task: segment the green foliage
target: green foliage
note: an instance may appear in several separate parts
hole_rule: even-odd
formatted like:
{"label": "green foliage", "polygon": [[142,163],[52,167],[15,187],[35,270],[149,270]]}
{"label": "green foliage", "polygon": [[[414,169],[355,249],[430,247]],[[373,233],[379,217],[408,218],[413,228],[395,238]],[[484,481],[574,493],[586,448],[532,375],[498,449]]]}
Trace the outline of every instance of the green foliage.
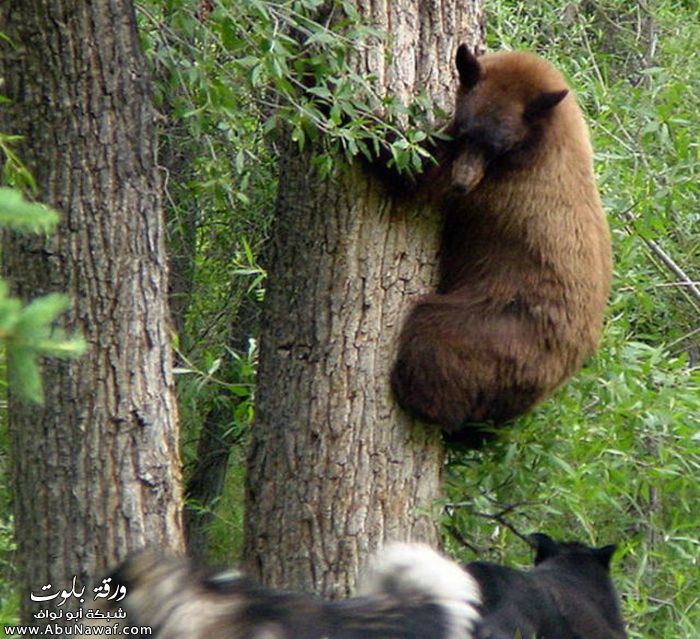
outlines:
{"label": "green foliage", "polygon": [[529,48],[547,57],[567,73],[586,111],[592,132],[602,194],[613,230],[617,272],[602,350],[584,370],[538,410],[504,431],[499,442],[476,454],[453,453],[450,463],[444,521],[450,547],[468,560],[475,556],[464,543],[499,561],[527,565],[531,557],[520,535],[541,530],[558,537],[582,539],[595,544],[618,543],[620,548],[613,574],[624,599],[624,610],[632,639],[655,636],[688,639],[697,637],[700,626],[700,583],[691,576],[698,572],[700,516],[698,474],[700,470],[700,372],[698,368],[697,320],[700,303],[691,283],[700,279],[697,176],[699,172],[698,137],[700,103],[697,8],[665,0],[652,8],[613,0],[596,3],[566,3],[555,0],[535,4],[509,0],[490,2],[489,45],[493,48]]}
{"label": "green foliage", "polygon": [[246,448],[240,444],[233,448],[230,460],[225,487],[215,509],[215,519],[209,530],[209,556],[228,565],[235,565],[242,556],[244,533],[245,478],[246,462]]}
{"label": "green foliage", "polygon": [[[50,294],[24,305],[18,300],[9,296],[8,286],[0,280],[0,340],[5,352],[9,380],[18,396],[29,401],[41,402],[43,397],[38,358],[47,356],[64,358],[78,356],[84,348],[81,340],[68,338],[53,325],[69,303],[64,295]],[[54,228],[58,219],[57,214],[43,206],[25,201],[19,192],[12,189],[0,188],[0,227],[35,232],[47,232]]]}
{"label": "green foliage", "polygon": [[57,213],[42,205],[25,201],[20,192],[14,189],[6,188],[0,188],[0,227],[13,230],[35,233],[49,233],[54,231],[59,219]]}
{"label": "green foliage", "polygon": [[[424,95],[407,107],[377,93],[374,78],[352,72],[348,62],[360,47],[379,45],[383,35],[362,24],[352,2],[227,0],[215,3],[213,10],[188,0],[141,0],[138,7],[143,46],[154,70],[156,104],[162,115],[160,159],[168,169],[166,184],[173,315],[178,332],[179,369],[190,373],[178,375],[186,472],[197,464],[196,444],[203,420],[224,402],[229,404],[233,430],[249,424],[249,400],[232,390],[246,388],[246,380],[232,358],[244,357],[250,338],[257,334],[258,306],[264,292],[265,273],[258,260],[276,198],[278,146],[291,139],[300,151],[311,148],[321,175],[332,172],[339,157],[376,154],[382,146],[397,167],[405,171],[418,166],[425,126],[399,127],[398,122],[419,121],[431,111]],[[210,374],[212,362],[223,362],[216,374]],[[243,457],[242,447],[233,456]]]}
{"label": "green foliage", "polygon": [[[0,386],[0,407],[2,420],[0,420],[0,625],[17,623],[19,615],[19,597],[14,585],[16,581],[16,569],[12,561],[15,550],[13,519],[11,512],[11,497],[7,471],[8,465],[9,437],[4,422],[7,409],[6,400],[6,386],[3,382]],[[4,363],[0,358],[0,376],[4,381],[6,369]]]}
{"label": "green foliage", "polygon": [[[0,131],[0,157],[4,158],[3,163],[3,182],[18,187],[25,187],[32,191],[36,191],[36,185],[33,177],[17,155],[12,147],[13,143],[17,142],[21,138],[18,136],[5,134]],[[0,105],[8,100],[0,94]],[[11,199],[12,196],[4,196]],[[0,31],[0,40],[2,35]]]}
{"label": "green foliage", "polygon": [[418,96],[410,105],[403,105],[393,97],[382,95],[377,88],[376,77],[356,72],[349,63],[358,49],[381,46],[384,34],[362,23],[353,2],[345,0],[322,2],[315,0],[288,1],[228,0],[216,3],[214,11],[196,14],[188,0],[172,1],[166,4],[145,0],[140,3],[147,48],[156,62],[176,70],[178,88],[188,95],[183,111],[176,103],[174,108],[184,117],[200,121],[203,113],[214,115],[234,145],[238,170],[249,162],[242,139],[250,125],[242,131],[231,125],[244,113],[256,115],[255,134],[278,140],[281,131],[301,149],[314,145],[316,161],[322,175],[331,171],[339,155],[350,158],[360,154],[374,158],[383,147],[399,170],[414,171],[426,153],[419,143],[427,137],[426,126],[406,127],[406,123],[421,124],[444,114],[434,113],[427,95]]}
{"label": "green foliage", "polygon": [[3,516],[0,520],[0,626],[17,624],[19,616],[19,598],[18,594],[11,585],[14,581],[15,569],[11,559],[15,546],[13,536],[12,518]]}
{"label": "green foliage", "polygon": [[[211,507],[214,518],[209,531],[209,546],[208,553],[213,561],[232,564],[240,557],[243,539],[244,473],[248,437],[254,414],[254,384],[257,365],[257,349],[255,341],[251,341],[247,350],[242,354],[224,346],[223,356],[213,358],[208,351],[202,355],[205,368],[197,368],[191,361],[175,371],[179,378],[178,391],[180,409],[189,421],[182,444],[184,473],[188,477],[199,461],[197,457],[196,439],[199,422],[212,410],[227,416],[227,428],[219,439],[219,445],[232,448],[226,482],[222,495]],[[200,510],[207,510],[208,506],[191,502],[187,506]]]}
{"label": "green foliage", "polygon": [[[212,414],[227,415],[231,423],[225,438],[233,446],[232,459],[243,458],[244,439],[252,418],[252,364],[255,350],[249,350],[250,338],[255,336],[259,302],[264,292],[265,273],[258,260],[274,204],[277,180],[274,144],[262,125],[265,110],[270,111],[273,98],[251,82],[251,69],[230,54],[251,37],[251,54],[264,47],[255,18],[258,3],[219,3],[216,14],[196,14],[196,3],[179,1],[165,3],[148,0],[138,3],[142,40],[154,72],[156,105],[162,114],[160,160],[167,166],[166,199],[172,289],[170,301],[177,333],[178,367],[178,390],[182,431],[182,451],[186,480],[198,463],[197,440],[205,419]],[[216,510],[212,535],[227,527],[225,522],[242,518],[242,502],[226,496],[239,490],[231,480]],[[213,558],[225,562],[239,546],[242,536],[237,525],[226,545],[218,544]],[[242,22],[232,21],[230,15],[239,15]],[[202,504],[188,504],[193,508],[202,509]]]}
{"label": "green foliage", "polygon": [[[686,639],[697,636],[700,587],[692,578],[698,567],[698,501],[700,380],[690,361],[697,360],[698,300],[690,283],[698,280],[698,51],[698,16],[695,4],[666,0],[650,5],[612,0],[590,2],[490,0],[489,48],[533,48],[566,71],[591,124],[602,193],[615,237],[616,275],[606,334],[599,354],[577,378],[481,453],[450,455],[444,522],[450,548],[468,560],[474,556],[460,545],[464,542],[502,562],[529,564],[529,553],[518,535],[538,530],[600,544],[616,542],[621,546],[614,573],[622,594],[631,637],[664,636]],[[225,560],[241,540],[243,443],[252,414],[254,356],[246,352],[247,338],[255,335],[256,303],[264,293],[264,270],[257,264],[275,198],[277,149],[288,135],[301,150],[312,147],[322,172],[331,172],[337,156],[376,152],[383,144],[400,169],[414,166],[430,107],[424,95],[407,108],[376,92],[372,78],[357,77],[346,66],[356,48],[381,43],[382,35],[361,26],[350,3],[221,1],[211,14],[185,0],[142,0],[139,5],[144,45],[157,75],[156,96],[163,118],[161,154],[171,172],[167,181],[171,252],[178,272],[187,274],[186,301],[180,338],[180,394],[185,435],[182,454],[188,465],[196,463],[195,443],[202,418],[217,402],[226,402],[238,444],[231,461],[231,479],[220,501],[213,533],[214,555]]]}
{"label": "green foliage", "polygon": [[[255,342],[251,341],[248,351],[242,355],[230,349],[225,349],[225,357],[206,360],[206,369],[197,368],[191,362],[188,366],[174,369],[177,375],[190,378],[187,384],[182,385],[179,394],[180,406],[195,413],[203,411],[201,404],[208,406],[211,401],[225,402],[226,409],[230,411],[231,427],[233,434],[232,441],[238,441],[246,437],[253,415],[254,389],[255,372],[257,367],[257,348]],[[194,460],[187,456],[184,461],[186,466]],[[230,379],[236,380],[230,383]],[[193,451],[187,451],[194,455]]]}

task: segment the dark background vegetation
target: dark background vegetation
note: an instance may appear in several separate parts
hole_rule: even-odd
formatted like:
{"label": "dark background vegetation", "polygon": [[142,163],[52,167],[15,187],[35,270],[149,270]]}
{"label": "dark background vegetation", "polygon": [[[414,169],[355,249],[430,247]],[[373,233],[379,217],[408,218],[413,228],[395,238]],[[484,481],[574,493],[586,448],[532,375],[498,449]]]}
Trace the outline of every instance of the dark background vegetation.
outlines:
{"label": "dark background vegetation", "polygon": [[[447,548],[461,559],[486,558],[516,564],[529,564],[529,550],[521,537],[536,530],[598,544],[619,543],[614,571],[632,637],[696,638],[700,627],[700,510],[699,351],[700,207],[698,184],[700,125],[700,18],[696,2],[603,0],[590,2],[492,0],[488,2],[487,49],[530,49],[550,59],[564,71],[577,92],[591,127],[602,196],[613,231],[616,261],[614,285],[602,348],[579,375],[482,453],[450,452],[442,522]],[[243,472],[248,430],[253,416],[258,312],[265,285],[264,244],[276,191],[275,131],[283,121],[299,144],[311,144],[320,126],[326,133],[318,163],[329,171],[336,151],[354,152],[383,133],[335,87],[335,106],[360,125],[333,128],[307,104],[296,103],[288,69],[299,61],[279,24],[304,28],[303,10],[319,3],[220,2],[212,13],[209,3],[138,1],[142,42],[152,66],[160,121],[160,159],[170,169],[165,181],[171,267],[171,304],[176,331],[183,457],[189,497],[187,520],[198,552],[217,562],[237,561],[242,541]],[[0,624],[15,618],[17,605],[12,589],[12,525],[6,480],[0,484]],[[342,75],[342,65],[333,66],[331,54],[311,72],[319,96],[325,97],[323,79]],[[318,30],[317,40],[332,52],[336,36]],[[0,465],[5,466],[8,451],[4,428],[0,434]],[[400,163],[413,143],[410,138],[393,150]],[[354,26],[354,37],[372,37],[371,31]]]}

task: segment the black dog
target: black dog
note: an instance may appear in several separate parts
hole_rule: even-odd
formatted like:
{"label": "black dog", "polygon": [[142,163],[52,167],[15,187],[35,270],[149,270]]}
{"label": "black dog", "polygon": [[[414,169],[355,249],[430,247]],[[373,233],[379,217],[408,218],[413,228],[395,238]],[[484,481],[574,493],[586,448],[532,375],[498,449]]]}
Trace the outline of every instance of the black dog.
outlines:
{"label": "black dog", "polygon": [[482,598],[481,619],[477,624],[475,639],[622,639],[626,636],[615,590],[609,574],[609,565],[616,546],[591,548],[577,542],[557,543],[547,536],[539,533],[530,537],[536,550],[535,567],[527,572],[485,562],[472,562],[464,568],[478,581]]}
{"label": "black dog", "polygon": [[127,626],[150,626],[153,634],[133,635],[161,639],[622,639],[626,636],[608,566],[615,547],[591,548],[579,543],[558,543],[543,534],[531,536],[536,549],[535,568],[522,571],[484,562],[472,562],[462,568],[421,544],[397,544],[389,546],[375,561],[361,596],[343,601],[327,601],[304,594],[294,594],[267,589],[233,573],[215,573],[180,559],[164,559],[148,551],[134,556],[113,575],[114,582],[127,586],[127,596],[119,605],[125,609]]}

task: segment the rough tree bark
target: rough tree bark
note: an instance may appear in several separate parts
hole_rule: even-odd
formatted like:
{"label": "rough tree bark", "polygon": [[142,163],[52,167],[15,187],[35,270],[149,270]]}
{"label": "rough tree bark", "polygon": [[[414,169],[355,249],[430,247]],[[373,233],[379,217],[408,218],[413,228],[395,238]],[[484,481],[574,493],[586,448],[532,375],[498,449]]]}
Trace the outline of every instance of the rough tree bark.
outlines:
{"label": "rough tree bark", "polygon": [[0,30],[10,38],[12,46],[3,43],[0,68],[4,84],[1,91],[13,101],[0,110],[1,130],[24,136],[18,150],[38,182],[37,198],[63,213],[59,232],[49,239],[10,238],[3,247],[4,269],[20,297],[29,298],[51,291],[66,291],[73,300],[66,327],[85,336],[89,351],[80,360],[68,363],[47,362],[44,371],[46,402],[40,407],[23,405],[11,399],[10,414],[15,518],[22,612],[25,622],[31,621],[32,605],[28,592],[45,584],[68,588],[74,575],[84,585],[134,548],[150,543],[182,548],[180,479],[176,404],[174,400],[167,318],[167,272],[164,251],[164,228],[154,150],[150,82],[138,43],[133,8],[128,0],[7,0],[0,5]]}
{"label": "rough tree bark", "polygon": [[[412,422],[394,404],[389,390],[389,374],[403,317],[417,295],[433,289],[440,220],[429,208],[396,207],[376,184],[357,168],[325,181],[316,176],[309,154],[299,154],[291,146],[283,151],[276,216],[268,267],[269,281],[262,327],[256,422],[249,461],[245,559],[250,569],[269,584],[342,596],[353,591],[358,569],[369,553],[385,540],[410,539],[438,544],[434,505],[438,498],[443,454],[439,433]],[[367,20],[389,33],[394,57],[389,64],[379,49],[358,52],[357,65],[362,71],[376,74],[385,90],[407,100],[424,89],[446,110],[450,112],[455,83],[452,60],[459,42],[480,43],[482,27],[481,2],[403,0],[381,3],[359,0],[355,3]]]}

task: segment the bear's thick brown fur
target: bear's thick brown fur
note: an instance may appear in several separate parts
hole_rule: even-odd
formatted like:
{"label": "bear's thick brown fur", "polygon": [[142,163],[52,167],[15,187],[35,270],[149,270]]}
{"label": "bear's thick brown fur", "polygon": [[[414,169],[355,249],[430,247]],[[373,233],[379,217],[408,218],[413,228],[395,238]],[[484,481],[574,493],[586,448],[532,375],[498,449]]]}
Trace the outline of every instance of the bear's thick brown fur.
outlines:
{"label": "bear's thick brown fur", "polygon": [[464,431],[472,423],[500,423],[526,412],[577,371],[599,342],[611,277],[610,236],[594,176],[589,135],[582,114],[562,75],[552,65],[532,53],[503,52],[476,57],[462,44],[456,58],[460,81],[453,120],[447,131],[452,138],[438,153],[440,181],[431,169],[431,183],[448,183],[435,197],[445,213],[438,292],[422,297],[409,313],[401,333],[391,381],[397,401],[406,410],[425,421],[441,425],[448,432]]}

